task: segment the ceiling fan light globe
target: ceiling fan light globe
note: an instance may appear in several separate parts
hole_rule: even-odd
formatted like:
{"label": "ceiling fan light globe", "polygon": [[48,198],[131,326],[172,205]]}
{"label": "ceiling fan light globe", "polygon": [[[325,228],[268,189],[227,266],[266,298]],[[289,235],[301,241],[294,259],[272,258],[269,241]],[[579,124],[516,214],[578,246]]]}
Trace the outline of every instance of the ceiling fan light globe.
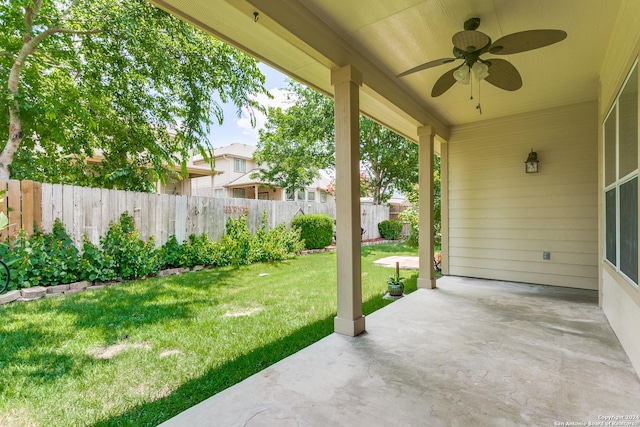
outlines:
{"label": "ceiling fan light globe", "polygon": [[460,68],[459,68],[455,71],[454,71],[453,75],[457,82],[463,84],[469,84],[470,80],[470,71],[468,67],[464,66]]}
{"label": "ceiling fan light globe", "polygon": [[489,75],[489,67],[485,64],[481,62],[476,62],[472,67],[472,69],[471,69],[476,80],[479,81],[485,78]]}

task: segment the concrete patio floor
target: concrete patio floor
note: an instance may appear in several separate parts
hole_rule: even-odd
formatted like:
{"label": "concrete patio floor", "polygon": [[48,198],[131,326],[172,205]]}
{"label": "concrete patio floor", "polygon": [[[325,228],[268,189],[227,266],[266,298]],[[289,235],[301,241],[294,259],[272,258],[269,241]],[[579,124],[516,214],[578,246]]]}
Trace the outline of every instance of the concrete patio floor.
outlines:
{"label": "concrete patio floor", "polygon": [[[561,288],[450,277],[437,280],[438,289],[417,291],[366,317],[367,333],[355,338],[334,334],[191,408],[166,422],[162,426],[548,426],[571,425],[606,425],[606,416],[640,416],[640,380],[597,304],[596,292]],[[625,424],[608,424],[640,426],[640,418]]]}

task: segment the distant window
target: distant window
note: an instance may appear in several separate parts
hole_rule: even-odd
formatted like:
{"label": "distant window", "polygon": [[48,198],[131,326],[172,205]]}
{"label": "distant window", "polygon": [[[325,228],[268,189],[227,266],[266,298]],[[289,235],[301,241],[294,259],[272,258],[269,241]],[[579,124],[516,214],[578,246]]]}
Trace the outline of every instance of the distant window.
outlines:
{"label": "distant window", "polygon": [[234,171],[236,172],[245,173],[246,171],[246,160],[244,159],[235,158],[234,161]]}
{"label": "distant window", "polygon": [[286,200],[289,201],[293,201],[294,199],[294,191],[292,190],[287,190],[286,193]]}
{"label": "distant window", "polygon": [[214,192],[214,197],[217,198],[223,198],[224,196],[224,190],[222,189],[215,189]]}
{"label": "distant window", "polygon": [[305,199],[305,191],[303,190],[298,190],[296,196],[296,200],[299,201],[304,201]]}
{"label": "distant window", "polygon": [[234,189],[233,190],[233,197],[236,198],[245,198],[245,190],[242,188],[236,188]]}
{"label": "distant window", "polygon": [[269,193],[267,192],[263,192],[258,194],[258,199],[261,200],[269,200]]}
{"label": "distant window", "polygon": [[315,202],[315,195],[316,195],[315,191],[311,191],[307,193],[307,200],[310,202]]}
{"label": "distant window", "polygon": [[638,127],[638,72],[636,63],[603,124],[604,136],[604,213],[605,259],[621,273],[637,285],[638,281]]}
{"label": "distant window", "polygon": [[322,203],[326,203],[327,201],[327,193],[323,192],[321,192],[320,195],[320,202]]}

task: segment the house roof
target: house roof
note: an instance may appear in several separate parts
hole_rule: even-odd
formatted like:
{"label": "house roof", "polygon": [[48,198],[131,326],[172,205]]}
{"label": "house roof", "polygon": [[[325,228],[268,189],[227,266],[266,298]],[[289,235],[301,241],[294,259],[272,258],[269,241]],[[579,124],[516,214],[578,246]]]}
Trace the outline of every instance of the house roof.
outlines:
{"label": "house roof", "polygon": [[255,146],[239,143],[232,143],[232,144],[215,149],[214,152],[215,157],[219,157],[224,155],[243,158],[252,159],[254,151],[257,150]]}
{"label": "house roof", "polygon": [[[326,94],[332,95],[331,71],[350,64],[362,73],[363,83],[360,92],[360,108],[363,113],[408,138],[417,141],[417,128],[428,125],[446,140],[452,126],[598,99],[598,78],[607,53],[616,50],[611,44],[611,34],[616,23],[623,0],[562,0],[515,1],[409,0],[403,1],[369,0],[365,9],[359,2],[339,0],[191,0],[148,0],[155,4],[233,45],[301,82]],[[547,47],[500,57],[514,64],[522,77],[523,87],[515,92],[502,90],[483,82],[480,97],[474,84],[474,99],[470,100],[470,86],[457,84],[439,97],[431,97],[431,89],[440,76],[461,63],[437,66],[398,79],[397,74],[429,61],[452,57],[452,36],[463,29],[463,23],[472,16],[481,18],[479,30],[495,40],[509,34],[534,29],[559,29],[567,32],[567,39]],[[482,116],[475,106],[480,102],[482,106]],[[486,53],[488,59],[496,56]]]}
{"label": "house roof", "polygon": [[[250,178],[251,174],[258,171],[257,167],[246,173],[246,174],[227,184],[223,186],[227,188],[236,187],[243,187],[255,185],[272,185],[266,182],[262,181],[258,178]],[[319,189],[320,190],[325,190],[330,183],[330,181],[324,177],[320,177],[312,182],[307,188]],[[278,187],[279,186],[273,185],[274,187]]]}

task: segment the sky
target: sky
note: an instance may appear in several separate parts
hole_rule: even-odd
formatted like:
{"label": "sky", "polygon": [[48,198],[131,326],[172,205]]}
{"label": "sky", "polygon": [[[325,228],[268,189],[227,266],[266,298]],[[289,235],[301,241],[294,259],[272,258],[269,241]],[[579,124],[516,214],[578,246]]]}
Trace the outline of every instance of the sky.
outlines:
{"label": "sky", "polygon": [[[246,111],[243,111],[241,117],[237,116],[236,107],[232,104],[223,104],[217,97],[217,102],[223,106],[224,121],[222,125],[215,125],[211,127],[209,135],[210,140],[214,148],[218,148],[224,146],[234,143],[241,143],[255,146],[258,141],[258,133],[259,129],[263,128],[266,120],[265,116],[259,112],[256,112],[256,124],[255,128],[251,126],[249,115]],[[274,99],[268,99],[264,94],[257,97],[258,102],[266,107],[270,106],[274,107],[286,104],[286,94],[287,78],[286,76],[263,63],[257,65],[266,78],[265,87],[272,95]]]}

